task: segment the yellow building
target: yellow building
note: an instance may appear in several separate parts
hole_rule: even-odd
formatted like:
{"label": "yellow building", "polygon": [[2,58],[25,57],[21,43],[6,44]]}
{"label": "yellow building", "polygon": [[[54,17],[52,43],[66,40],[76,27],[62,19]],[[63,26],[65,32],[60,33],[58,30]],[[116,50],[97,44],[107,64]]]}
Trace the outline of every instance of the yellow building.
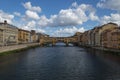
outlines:
{"label": "yellow building", "polygon": [[20,29],[18,31],[18,43],[29,43],[30,41],[30,32],[26,30]]}
{"label": "yellow building", "polygon": [[4,21],[4,23],[0,23],[0,29],[4,30],[2,31],[3,33],[3,45],[9,45],[14,44],[18,44],[18,28],[15,26],[8,24],[7,21]]}

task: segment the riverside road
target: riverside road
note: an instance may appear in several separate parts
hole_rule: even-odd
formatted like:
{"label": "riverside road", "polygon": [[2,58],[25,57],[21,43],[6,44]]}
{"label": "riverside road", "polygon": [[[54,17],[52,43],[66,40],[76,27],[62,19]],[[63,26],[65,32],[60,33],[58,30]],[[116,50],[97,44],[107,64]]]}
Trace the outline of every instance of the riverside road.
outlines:
{"label": "riverside road", "polygon": [[96,50],[88,49],[77,47],[61,47],[57,46],[59,47],[39,47],[32,49],[27,50],[22,52],[17,53],[4,56],[0,56],[0,80],[120,80],[120,56],[115,55],[106,53],[104,53],[101,51]]}

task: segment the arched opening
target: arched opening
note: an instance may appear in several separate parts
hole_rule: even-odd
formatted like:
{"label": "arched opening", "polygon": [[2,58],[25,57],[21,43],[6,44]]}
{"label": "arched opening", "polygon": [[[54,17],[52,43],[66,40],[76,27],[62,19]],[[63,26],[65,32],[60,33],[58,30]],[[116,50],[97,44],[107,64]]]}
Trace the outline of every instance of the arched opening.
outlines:
{"label": "arched opening", "polygon": [[50,47],[55,46],[59,46],[57,47],[62,46],[69,46],[70,47],[75,46],[75,42],[68,38],[49,38],[51,39],[47,39],[40,43],[44,46],[52,46]]}
{"label": "arched opening", "polygon": [[54,45],[58,47],[66,46],[67,45],[63,42],[58,42]]}
{"label": "arched opening", "polygon": [[60,42],[56,42],[54,45],[50,44],[52,46],[60,47],[64,47],[69,46],[70,47],[75,46],[71,43]]}

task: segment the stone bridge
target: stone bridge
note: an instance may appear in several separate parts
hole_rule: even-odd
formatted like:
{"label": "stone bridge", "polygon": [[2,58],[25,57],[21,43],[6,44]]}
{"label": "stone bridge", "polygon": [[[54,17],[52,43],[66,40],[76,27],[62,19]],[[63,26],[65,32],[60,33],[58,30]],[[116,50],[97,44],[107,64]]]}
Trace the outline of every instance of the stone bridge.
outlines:
{"label": "stone bridge", "polygon": [[61,42],[65,43],[67,47],[69,44],[69,43],[76,44],[77,42],[77,38],[75,37],[43,37],[41,38],[40,39],[40,45],[42,46],[46,44],[52,44],[52,46],[55,46],[56,43]]}

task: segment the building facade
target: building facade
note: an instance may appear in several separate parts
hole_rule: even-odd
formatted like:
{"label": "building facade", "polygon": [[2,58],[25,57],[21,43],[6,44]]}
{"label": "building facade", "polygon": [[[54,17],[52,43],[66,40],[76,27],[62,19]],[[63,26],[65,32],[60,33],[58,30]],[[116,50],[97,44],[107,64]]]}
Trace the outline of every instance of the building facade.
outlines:
{"label": "building facade", "polygon": [[106,30],[112,30],[116,28],[117,26],[118,28],[118,25],[114,23],[109,23],[104,25],[103,25],[99,27],[97,31],[95,33],[96,37],[95,35],[96,39],[95,40],[95,45],[100,46],[98,47],[102,46],[102,41],[101,43],[102,39],[102,35],[101,37],[103,31],[104,32]]}
{"label": "building facade", "polygon": [[41,33],[36,33],[36,41],[39,42],[41,37],[49,37],[49,35]]}
{"label": "building facade", "polygon": [[4,30],[0,29],[0,46],[4,45],[3,44],[3,31]]}
{"label": "building facade", "polygon": [[35,30],[31,30],[31,36],[30,34],[31,37],[30,38],[31,42],[37,42],[36,38],[36,34]]}
{"label": "building facade", "polygon": [[105,48],[110,48],[111,42],[111,31],[113,30],[106,30],[102,32],[101,35],[101,46]]}
{"label": "building facade", "polygon": [[80,35],[83,33],[79,32],[77,32],[72,36],[75,37],[77,42],[79,43],[80,41]]}
{"label": "building facade", "polygon": [[112,44],[108,47],[115,49],[120,49],[120,28],[116,28],[115,30],[111,31],[111,40],[110,44]]}
{"label": "building facade", "polygon": [[81,45],[85,46],[98,47],[111,48],[120,49],[120,29],[117,24],[113,23],[109,23],[107,24],[93,28],[93,29],[86,31],[80,35],[80,42],[79,40],[80,44]]}
{"label": "building facade", "polygon": [[30,41],[30,31],[25,30],[21,29],[19,29],[18,32],[18,42],[19,44],[24,43],[29,43]]}
{"label": "building facade", "polygon": [[2,31],[3,37],[3,45],[7,45],[18,44],[18,28],[15,26],[8,24],[7,21],[4,21],[4,23],[0,23],[0,29],[4,30]]}

